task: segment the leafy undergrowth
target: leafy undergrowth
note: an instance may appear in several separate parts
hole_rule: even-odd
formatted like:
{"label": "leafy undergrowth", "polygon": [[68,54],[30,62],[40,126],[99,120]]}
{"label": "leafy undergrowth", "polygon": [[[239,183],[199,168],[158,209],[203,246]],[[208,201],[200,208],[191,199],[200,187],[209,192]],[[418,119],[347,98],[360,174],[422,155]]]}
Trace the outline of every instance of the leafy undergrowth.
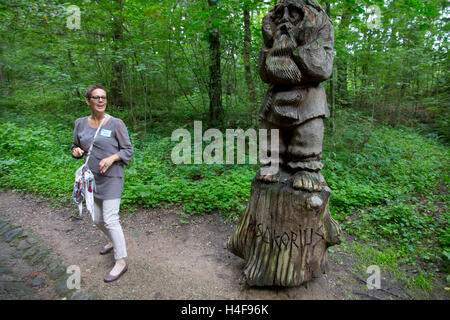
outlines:
{"label": "leafy undergrowth", "polygon": [[[339,222],[347,233],[371,250],[373,258],[369,262],[377,262],[382,255],[387,255],[385,265],[399,266],[404,264],[422,270],[412,284],[428,291],[434,273],[438,270],[448,273],[450,249],[450,231],[447,188],[449,183],[448,166],[449,150],[434,139],[408,128],[392,128],[378,124],[354,111],[338,111],[336,115],[333,131],[328,128],[325,138],[322,173],[333,191],[330,203],[333,217]],[[171,160],[171,150],[176,143],[170,140],[170,132],[150,133],[144,136],[129,132],[136,151],[133,160],[126,170],[126,181],[122,202],[129,211],[140,205],[153,207],[182,205],[186,213],[191,215],[217,212],[227,219],[236,219],[242,212],[250,195],[251,181],[257,169],[255,165],[174,165]],[[31,192],[70,202],[74,173],[81,163],[72,158],[69,151],[72,139],[72,126],[76,116],[60,112],[52,112],[29,107],[23,109],[6,103],[1,115],[0,130],[0,186]]]}
{"label": "leafy undergrowth", "polygon": [[[447,191],[449,183],[448,164],[449,150],[431,137],[424,136],[410,128],[392,128],[374,124],[371,120],[356,113],[341,112],[339,121],[335,122],[335,128],[324,147],[324,175],[333,192],[330,202],[331,213],[348,234],[358,241],[351,251],[356,252],[365,262],[366,267],[373,264],[381,266],[395,273],[408,286],[428,292],[432,290],[436,272],[449,273],[450,236],[450,218],[448,210],[449,195]],[[410,270],[414,276],[409,276],[400,270]]]}

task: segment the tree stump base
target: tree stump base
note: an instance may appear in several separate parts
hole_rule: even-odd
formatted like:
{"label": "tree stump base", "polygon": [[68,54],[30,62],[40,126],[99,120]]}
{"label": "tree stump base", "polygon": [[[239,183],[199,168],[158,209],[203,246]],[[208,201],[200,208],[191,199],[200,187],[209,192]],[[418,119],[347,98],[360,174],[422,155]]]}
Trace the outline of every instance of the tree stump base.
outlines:
{"label": "tree stump base", "polygon": [[319,192],[310,192],[303,190],[297,190],[292,187],[292,175],[282,172],[279,183],[264,183],[255,177],[252,182],[251,195],[244,213],[234,233],[230,238],[227,245],[229,251],[247,261],[243,271],[246,283],[251,286],[280,286],[289,287],[298,286],[325,273],[328,267],[327,258],[327,247],[340,243],[341,228],[331,217],[329,207],[329,198],[332,191],[326,186]]}

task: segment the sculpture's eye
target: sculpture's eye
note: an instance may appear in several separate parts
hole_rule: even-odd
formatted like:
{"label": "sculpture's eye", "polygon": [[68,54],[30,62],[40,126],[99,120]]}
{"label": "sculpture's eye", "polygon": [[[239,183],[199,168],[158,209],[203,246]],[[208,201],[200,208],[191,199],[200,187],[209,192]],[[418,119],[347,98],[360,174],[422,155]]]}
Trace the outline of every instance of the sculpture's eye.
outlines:
{"label": "sculpture's eye", "polygon": [[278,6],[275,10],[273,15],[273,19],[274,21],[278,21],[281,20],[284,14],[284,7],[282,6]]}
{"label": "sculpture's eye", "polygon": [[303,11],[299,8],[291,5],[290,7],[289,5],[289,14],[291,19],[291,23],[296,24],[302,20],[303,20],[304,15]]}

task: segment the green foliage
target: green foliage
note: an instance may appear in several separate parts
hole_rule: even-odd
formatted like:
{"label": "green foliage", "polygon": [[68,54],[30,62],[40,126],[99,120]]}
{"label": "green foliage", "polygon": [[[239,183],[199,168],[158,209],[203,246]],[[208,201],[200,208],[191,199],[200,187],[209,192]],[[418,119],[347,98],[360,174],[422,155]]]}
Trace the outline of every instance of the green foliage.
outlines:
{"label": "green foliage", "polygon": [[185,212],[192,214],[201,214],[219,211],[226,217],[235,216],[242,211],[243,207],[249,196],[251,180],[254,174],[253,170],[247,166],[207,165],[175,165],[171,163],[170,151],[174,144],[167,138],[151,134],[145,142],[146,147],[136,153],[132,165],[127,171],[127,183],[123,197],[123,204],[141,204],[145,206],[157,207],[163,205],[183,204]]}
{"label": "green foliage", "polygon": [[[208,34],[213,27],[219,29],[221,45],[221,64],[222,98],[226,121],[241,120],[246,126],[254,125],[258,114],[255,105],[260,106],[266,87],[260,80],[257,70],[259,51],[262,44],[261,19],[273,5],[273,1],[238,0],[217,1],[214,6],[208,6],[208,1],[180,1],[158,0],[118,2],[73,0],[70,4],[78,6],[81,11],[81,30],[67,29],[68,3],[52,0],[44,1],[12,0],[0,2],[0,88],[11,93],[21,89],[37,91],[60,90],[64,92],[67,100],[78,103],[86,86],[92,83],[103,83],[111,92],[109,103],[118,112],[123,112],[129,125],[139,131],[154,129],[167,120],[167,116],[188,119],[205,117],[208,113],[210,91]],[[449,142],[448,118],[449,107],[448,72],[449,68],[448,41],[448,22],[445,5],[440,0],[413,1],[331,0],[321,2],[324,8],[328,5],[335,30],[336,71],[334,92],[329,91],[329,101],[335,100],[338,106],[351,106],[393,124],[425,124],[428,130],[444,141]],[[255,86],[256,96],[249,97],[243,58],[244,36],[243,9],[250,11],[250,78]],[[379,28],[369,29],[369,7],[375,5],[380,9]],[[323,85],[330,88],[330,80]]]}
{"label": "green foliage", "polygon": [[422,273],[424,272],[420,272],[414,279],[414,283],[423,290],[426,291],[426,292],[431,290],[432,286],[432,281],[434,277],[428,274],[429,275]]}
{"label": "green foliage", "polygon": [[73,162],[71,156],[67,152],[67,141],[71,141],[70,132],[67,132],[67,128],[57,124],[42,126],[31,126],[24,128],[10,122],[0,124],[0,137],[3,141],[0,144],[1,159],[0,164],[0,184],[4,186],[12,187],[20,190],[38,192],[51,197],[60,198],[66,198],[71,192],[74,183],[67,177],[74,177],[74,171],[77,167],[77,164]]}
{"label": "green foliage", "polygon": [[382,249],[388,243],[400,252],[408,253],[403,258],[405,263],[413,263],[417,259],[430,263],[431,261],[443,263],[443,267],[448,270],[449,234],[448,196],[445,191],[449,184],[448,163],[449,153],[448,148],[439,144],[436,140],[425,136],[414,129],[406,127],[395,129],[375,124],[371,118],[366,118],[362,113],[337,111],[334,130],[330,132],[324,146],[324,161],[325,167],[322,172],[333,191],[330,202],[331,213],[343,226],[345,231],[363,241],[376,241]]}

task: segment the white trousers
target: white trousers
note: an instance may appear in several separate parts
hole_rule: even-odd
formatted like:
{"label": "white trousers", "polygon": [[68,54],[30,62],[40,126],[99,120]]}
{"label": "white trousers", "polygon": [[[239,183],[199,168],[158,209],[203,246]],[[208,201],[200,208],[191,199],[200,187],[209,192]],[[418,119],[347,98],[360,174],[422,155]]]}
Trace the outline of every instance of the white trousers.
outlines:
{"label": "white trousers", "polygon": [[94,198],[94,224],[110,239],[113,244],[114,248],[114,253],[115,261],[126,257],[127,255],[125,239],[122,228],[120,224],[119,218],[120,198],[117,199],[105,200]]}

